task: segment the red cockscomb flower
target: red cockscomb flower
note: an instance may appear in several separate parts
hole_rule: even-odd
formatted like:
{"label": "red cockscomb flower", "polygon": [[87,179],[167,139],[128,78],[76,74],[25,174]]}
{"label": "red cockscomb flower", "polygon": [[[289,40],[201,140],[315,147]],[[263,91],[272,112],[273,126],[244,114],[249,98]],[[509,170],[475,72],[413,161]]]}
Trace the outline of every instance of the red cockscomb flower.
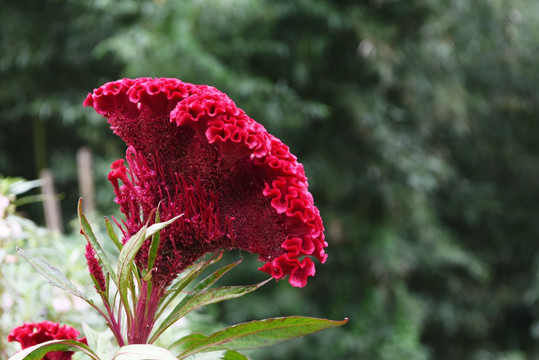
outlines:
{"label": "red cockscomb flower", "polygon": [[[140,78],[135,80],[127,79],[107,83],[88,95],[84,103],[108,119],[115,134],[121,137],[129,147],[127,151],[127,168],[123,160],[114,161],[109,177],[114,187],[117,202],[126,218],[123,224],[124,242],[147,222],[152,211],[159,207],[161,222],[180,214],[184,216],[163,230],[158,254],[152,276],[166,286],[181,271],[206,253],[222,249],[242,249],[259,255],[260,260],[267,263],[259,269],[279,279],[289,276],[289,281],[294,287],[306,286],[307,277],[316,274],[312,256],[323,263],[326,259],[322,220],[311,196],[303,167],[290,152],[288,147],[239,109],[225,94],[212,87],[185,83],[175,79]],[[137,261],[140,266],[147,266],[148,241],[138,254]]]}
{"label": "red cockscomb flower", "polygon": [[[22,348],[23,349],[52,340],[61,340],[65,339],[78,341],[88,345],[86,338],[77,339],[80,333],[75,329],[66,325],[61,326],[57,323],[49,321],[45,321],[40,323],[25,323],[24,325],[14,328],[7,337],[8,341],[16,341],[20,343]],[[53,351],[48,353],[42,360],[70,360],[75,352],[67,351]]]}

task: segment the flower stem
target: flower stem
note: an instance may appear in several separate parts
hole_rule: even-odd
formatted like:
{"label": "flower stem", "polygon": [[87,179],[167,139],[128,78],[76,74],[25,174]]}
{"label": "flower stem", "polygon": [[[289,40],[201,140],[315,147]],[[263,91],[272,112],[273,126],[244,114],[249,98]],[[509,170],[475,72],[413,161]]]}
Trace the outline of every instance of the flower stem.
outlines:
{"label": "flower stem", "polygon": [[129,344],[146,344],[149,338],[156,321],[156,315],[159,303],[159,301],[163,295],[163,292],[161,288],[157,286],[152,286],[151,282],[142,281],[142,284],[139,298],[136,307],[134,319],[129,337]]}
{"label": "flower stem", "polygon": [[109,316],[108,323],[109,327],[113,333],[115,337],[117,342],[120,347],[125,345],[125,342],[122,336],[121,332],[121,328],[120,324],[116,320],[114,313],[111,308],[108,302],[109,301],[103,301],[105,305],[107,312]]}

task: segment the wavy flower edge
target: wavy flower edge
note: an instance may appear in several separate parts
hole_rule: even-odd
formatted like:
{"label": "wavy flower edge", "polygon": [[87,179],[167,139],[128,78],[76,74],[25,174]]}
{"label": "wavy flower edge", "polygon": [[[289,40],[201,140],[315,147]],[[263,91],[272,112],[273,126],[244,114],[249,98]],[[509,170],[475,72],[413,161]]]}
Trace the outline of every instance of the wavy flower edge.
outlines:
{"label": "wavy flower edge", "polygon": [[[247,246],[227,245],[259,254],[261,260],[267,262],[258,269],[279,280],[289,275],[289,283],[296,287],[306,286],[307,277],[315,275],[315,266],[311,256],[323,263],[328,259],[324,249],[328,245],[324,238],[324,230],[319,211],[308,188],[308,183],[303,166],[284,144],[276,137],[268,133],[264,127],[252,119],[225,94],[214,88],[206,85],[196,85],[169,78],[140,78],[136,79],[123,79],[106,83],[88,95],[83,105],[93,107],[97,113],[107,118],[114,132],[125,140],[126,144],[148,159],[155,155],[156,151],[155,127],[166,130],[157,130],[163,141],[159,150],[169,162],[174,162],[174,154],[168,154],[170,145],[186,139],[167,139],[171,130],[158,122],[167,121],[178,128],[191,127],[199,141],[204,141],[206,146],[212,146],[219,155],[220,165],[231,167],[240,162],[248,162],[250,167],[256,170],[262,183],[261,194],[277,215],[286,237],[279,240],[280,250],[258,252],[256,244]],[[139,132],[133,137],[133,131]]]}

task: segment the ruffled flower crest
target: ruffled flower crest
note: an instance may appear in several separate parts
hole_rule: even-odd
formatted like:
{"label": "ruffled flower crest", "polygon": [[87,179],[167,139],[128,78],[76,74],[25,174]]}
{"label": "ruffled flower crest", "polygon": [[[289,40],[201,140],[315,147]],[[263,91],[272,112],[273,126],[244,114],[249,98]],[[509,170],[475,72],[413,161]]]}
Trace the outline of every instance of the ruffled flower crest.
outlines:
{"label": "ruffled flower crest", "polygon": [[[116,160],[108,177],[115,189],[116,200],[126,218],[123,222],[124,242],[149,220],[152,211],[159,207],[162,222],[181,214],[185,215],[163,231],[158,257],[155,262],[154,274],[166,285],[175,275],[206,253],[225,248],[242,249],[259,255],[260,260],[267,263],[259,269],[278,279],[289,276],[289,282],[298,288],[306,285],[307,277],[315,275],[314,257],[323,263],[326,259],[322,220],[308,189],[308,184],[303,167],[285,144],[267,132],[264,127],[249,117],[223,93],[212,87],[185,83],[175,79],[140,78],[135,80],[125,79],[108,83],[90,93],[84,103],[108,119],[114,132],[128,144],[126,168],[124,160]],[[145,266],[149,244],[141,249],[137,259],[140,265]]]}

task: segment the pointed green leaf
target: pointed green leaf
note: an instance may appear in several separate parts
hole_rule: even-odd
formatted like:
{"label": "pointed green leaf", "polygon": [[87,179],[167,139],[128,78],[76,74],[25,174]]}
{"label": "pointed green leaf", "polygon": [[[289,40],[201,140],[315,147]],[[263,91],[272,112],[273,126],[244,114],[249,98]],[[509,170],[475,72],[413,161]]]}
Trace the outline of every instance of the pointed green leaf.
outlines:
{"label": "pointed green leaf", "polygon": [[92,230],[91,226],[86,218],[83,214],[82,209],[82,197],[78,204],[78,214],[79,220],[83,234],[90,243],[101,262],[107,272],[111,275],[112,279],[116,280],[116,277],[111,265],[111,263],[107,256],[105,252],[99,243]]}
{"label": "pointed green leaf", "polygon": [[88,345],[96,354],[104,360],[110,359],[112,354],[117,350],[118,346],[118,342],[113,340],[114,336],[110,330],[111,329],[104,329],[99,331],[91,327],[85,323],[81,324],[83,331],[84,335],[87,339]]}
{"label": "pointed green leaf", "polygon": [[[215,263],[221,259],[223,253],[218,253],[211,256],[209,259],[200,261],[192,266],[187,274],[179,279],[171,285],[170,289],[165,296],[160,302],[157,314],[155,318],[159,318],[163,312],[169,308],[169,306],[176,297],[195,279],[209,266]],[[159,327],[154,328],[153,334],[149,341],[152,344],[169,325],[161,323]]]}
{"label": "pointed green leaf", "polygon": [[17,353],[8,359],[11,360],[41,360],[48,353],[52,351],[67,351],[82,352],[92,359],[96,360],[100,360],[99,358],[89,347],[82,343],[75,340],[52,340],[42,343],[41,343],[25,349]]}
{"label": "pointed green leaf", "polygon": [[[204,305],[225,300],[228,295],[229,298],[238,297],[252,291],[256,290],[257,286],[262,286],[265,282],[258,284],[245,287],[240,286],[236,289],[228,290],[223,290],[219,293],[209,293],[205,296],[200,295],[202,292],[213,284],[227,272],[239,264],[241,260],[225,266],[217,270],[213,273],[199,282],[175,307],[169,314],[162,323],[155,331],[151,339],[155,340],[160,334],[177,321],[191,311]],[[200,296],[198,302],[196,301],[190,302],[193,297]],[[211,301],[212,297],[216,301]],[[168,300],[167,304],[171,302]]]}
{"label": "pointed green leaf", "polygon": [[127,241],[120,252],[118,259],[118,268],[117,270],[118,274],[117,283],[121,299],[125,305],[124,307],[129,313],[127,302],[127,292],[130,285],[130,275],[134,265],[134,260],[144,241],[182,216],[184,215],[182,214],[165,222],[153,224],[149,227],[145,225]]}
{"label": "pointed green leaf", "polygon": [[293,316],[289,317],[273,318],[264,320],[248,322],[226,328],[211,335],[198,343],[194,344],[180,355],[177,359],[183,359],[191,355],[201,352],[206,352],[222,350],[231,350],[250,349],[274,345],[282,341],[306,335],[328,328],[344,325],[349,320],[335,321],[324,319],[306,317]]}
{"label": "pointed green leaf", "polygon": [[[147,266],[148,276],[151,277],[151,273],[158,250],[160,243],[160,231],[159,231],[155,233],[155,234],[152,238],[152,240],[149,251],[148,256],[148,262]],[[159,208],[156,212],[155,223],[159,223],[160,219]],[[144,280],[148,281],[147,279]]]}
{"label": "pointed green leaf", "polygon": [[134,344],[132,345],[127,345],[120,348],[114,355],[113,360],[177,360],[177,358],[168,350],[164,348],[153,345],[145,344]]}
{"label": "pointed green leaf", "polygon": [[126,242],[119,255],[118,260],[118,267],[117,271],[118,273],[117,284],[118,290],[121,300],[124,305],[124,309],[126,312],[127,318],[130,319],[131,315],[128,298],[128,290],[131,284],[131,279],[130,275],[134,265],[134,259],[138,251],[142,245],[145,239],[145,233],[147,228],[146,224]]}
{"label": "pointed green leaf", "polygon": [[143,226],[140,230],[129,239],[123,247],[119,255],[118,262],[118,284],[125,284],[133,266],[133,262],[144,241],[182,216],[184,215],[182,214],[164,222],[154,224],[148,227],[147,225]]}
{"label": "pointed green leaf", "polygon": [[167,296],[180,292],[184,289],[197,277],[209,266],[209,262],[203,261],[196,263],[187,269],[184,274],[180,274],[180,275],[172,284],[167,292]]}
{"label": "pointed green leaf", "polygon": [[203,306],[240,297],[246,294],[254,291],[273,279],[271,278],[257,284],[242,286],[228,286],[213,288],[200,292],[196,293],[192,296],[189,299],[181,309],[180,312],[184,317],[188,313]]}
{"label": "pointed green leaf", "polygon": [[242,354],[238,352],[234,351],[226,351],[226,352],[222,358],[222,360],[249,360],[249,358]]}
{"label": "pointed green leaf", "polygon": [[190,299],[198,294],[212,285],[229,271],[233,268],[237,266],[243,260],[240,260],[233,263],[227,265],[217,270],[202,280],[192,289],[191,289],[189,294],[185,296],[182,300],[171,312],[171,314],[177,313],[180,309],[184,307],[186,303],[190,301]]}
{"label": "pointed green leaf", "polygon": [[200,342],[208,337],[207,335],[197,333],[193,333],[188,335],[181,338],[175,342],[168,348],[173,349],[174,349],[178,347],[182,350],[185,350],[189,348],[195,344]]}
{"label": "pointed green leaf", "polygon": [[185,214],[181,214],[167,221],[163,222],[157,222],[147,228],[146,234],[146,238],[148,238],[152,236],[156,233],[160,231],[178,219],[182,217]]}
{"label": "pointed green leaf", "polygon": [[174,297],[185,288],[204,271],[211,265],[219,261],[222,257],[222,252],[213,255],[207,260],[204,259],[193,265],[189,268],[189,272],[185,276],[178,278],[178,280],[171,285],[169,293]]}
{"label": "pointed green leaf", "polygon": [[117,270],[118,274],[118,289],[124,288],[128,285],[129,276],[134,264],[134,259],[137,253],[140,249],[143,243],[146,239],[145,234],[146,234],[147,226],[141,227],[137,233],[130,237],[130,239],[126,242],[119,255],[118,260],[118,266]]}
{"label": "pointed green leaf", "polygon": [[99,336],[98,332],[91,327],[87,324],[86,323],[82,323],[81,325],[83,330],[84,335],[87,341],[89,346],[93,349],[97,349],[98,345],[98,340]]}
{"label": "pointed green leaf", "polygon": [[67,278],[60,270],[53,266],[43,259],[35,257],[31,255],[26,251],[18,247],[16,247],[19,254],[27,261],[32,265],[32,267],[48,280],[50,284],[66,291],[86,301],[89,301],[80,290],[71,282]]}
{"label": "pointed green leaf", "polygon": [[123,248],[123,244],[122,243],[117,236],[115,232],[112,224],[109,219],[105,217],[105,221],[107,232],[110,238],[116,246],[119,251]]}
{"label": "pointed green leaf", "polygon": [[45,200],[45,196],[41,194],[37,194],[39,195],[29,195],[22,197],[17,198],[11,203],[17,207],[31,203],[42,202]]}
{"label": "pointed green leaf", "polygon": [[231,299],[239,297],[256,290],[272,279],[271,278],[260,283],[252,285],[242,286],[229,286],[213,288],[193,294],[192,296],[186,297],[187,301],[183,301],[178,305],[184,305],[176,307],[175,312],[171,313],[164,322],[172,324],[189,313],[190,312],[203,306]]}
{"label": "pointed green leaf", "polygon": [[199,282],[191,291],[192,295],[193,294],[200,291],[206,289],[212,285],[229,271],[238,265],[243,261],[241,259],[233,263],[227,265],[217,270]]}
{"label": "pointed green leaf", "polygon": [[34,188],[36,188],[42,186],[43,180],[39,179],[35,180],[17,180],[13,182],[8,185],[8,194],[19,195],[28,191]]}

